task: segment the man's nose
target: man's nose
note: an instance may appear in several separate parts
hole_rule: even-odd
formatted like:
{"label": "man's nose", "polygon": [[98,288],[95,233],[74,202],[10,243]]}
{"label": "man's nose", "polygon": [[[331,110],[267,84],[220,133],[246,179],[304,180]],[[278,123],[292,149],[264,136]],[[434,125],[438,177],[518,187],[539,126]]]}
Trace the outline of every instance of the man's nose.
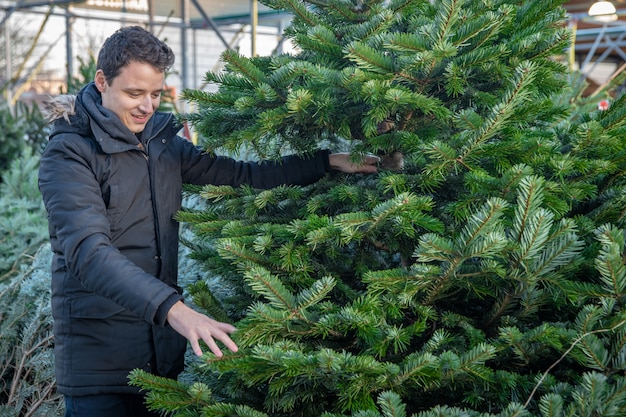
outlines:
{"label": "man's nose", "polygon": [[153,105],[151,96],[148,95],[143,97],[140,103],[140,109],[145,112],[150,113],[153,109]]}

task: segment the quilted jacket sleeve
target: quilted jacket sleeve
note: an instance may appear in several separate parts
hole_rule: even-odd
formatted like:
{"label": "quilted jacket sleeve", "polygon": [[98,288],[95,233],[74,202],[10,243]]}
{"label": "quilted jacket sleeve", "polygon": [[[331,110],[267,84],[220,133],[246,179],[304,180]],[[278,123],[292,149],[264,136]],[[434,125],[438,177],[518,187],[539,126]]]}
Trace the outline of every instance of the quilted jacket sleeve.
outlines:
{"label": "quilted jacket sleeve", "polygon": [[76,279],[87,290],[100,295],[133,312],[151,324],[156,322],[159,305],[177,295],[176,289],[164,283],[135,264],[120,252],[111,242],[111,230],[99,182],[94,173],[106,160],[101,158],[94,158],[95,144],[77,135],[61,135],[49,142],[41,160],[39,174],[39,185],[47,211],[52,248],[57,256],[61,256],[72,280]]}
{"label": "quilted jacket sleeve", "polygon": [[328,151],[324,150],[318,151],[308,158],[293,155],[284,157],[279,161],[248,162],[238,161],[231,158],[220,156],[213,156],[203,152],[191,142],[181,138],[183,161],[183,182],[200,185],[206,184],[238,186],[246,184],[259,189],[267,189],[282,185],[308,185],[322,178],[329,169]]}

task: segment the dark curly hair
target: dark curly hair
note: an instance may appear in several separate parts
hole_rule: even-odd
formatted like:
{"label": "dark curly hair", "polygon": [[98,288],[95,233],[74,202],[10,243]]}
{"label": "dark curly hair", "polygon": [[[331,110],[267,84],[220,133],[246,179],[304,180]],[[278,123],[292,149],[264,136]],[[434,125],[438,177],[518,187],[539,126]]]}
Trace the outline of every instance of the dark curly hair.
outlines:
{"label": "dark curly hair", "polygon": [[121,69],[132,62],[146,63],[151,65],[160,72],[165,72],[171,68],[174,63],[175,57],[170,47],[147,30],[139,26],[129,26],[119,29],[108,38],[105,41],[98,55],[97,65],[97,69],[102,70],[108,82],[111,83],[115,77],[119,75]]}

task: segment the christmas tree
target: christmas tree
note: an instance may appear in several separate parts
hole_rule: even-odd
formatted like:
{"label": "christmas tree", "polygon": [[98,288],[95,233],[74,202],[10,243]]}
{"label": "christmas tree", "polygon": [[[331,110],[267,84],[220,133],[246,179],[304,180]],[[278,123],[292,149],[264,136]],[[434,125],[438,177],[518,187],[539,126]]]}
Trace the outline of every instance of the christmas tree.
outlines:
{"label": "christmas tree", "polygon": [[299,52],[289,55],[247,58],[233,51],[224,52],[225,71],[205,75],[218,88],[213,92],[190,90],[183,94],[199,109],[186,117],[200,134],[207,151],[261,160],[292,153],[305,155],[319,148],[350,152],[355,162],[368,153],[382,157],[378,175],[331,174],[308,187],[283,186],[268,190],[211,186],[191,190],[207,202],[202,209],[180,212],[179,220],[193,228],[196,239],[188,243],[211,276],[219,276],[225,287],[215,288],[200,280],[188,289],[196,306],[219,319],[236,323],[239,352],[190,362],[186,378],[171,382],[136,371],[131,382],[148,390],[151,407],[187,416],[580,416],[626,416],[626,268],[623,261],[626,154],[624,97],[616,97],[609,110],[601,111],[582,105],[572,71],[558,59],[570,48],[571,32],[566,28],[563,1],[428,0],[264,0],[265,5],[291,12],[295,18],[285,32]]}

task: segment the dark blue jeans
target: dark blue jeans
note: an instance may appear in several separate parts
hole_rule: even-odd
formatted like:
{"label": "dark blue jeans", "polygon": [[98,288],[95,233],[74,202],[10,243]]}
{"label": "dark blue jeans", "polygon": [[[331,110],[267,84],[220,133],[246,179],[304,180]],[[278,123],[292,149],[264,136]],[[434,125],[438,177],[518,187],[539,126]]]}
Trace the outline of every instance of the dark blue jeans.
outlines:
{"label": "dark blue jeans", "polygon": [[100,395],[80,396],[65,396],[65,404],[66,406],[65,417],[160,417],[159,413],[149,411],[146,407],[143,395],[123,394],[104,394]]}

